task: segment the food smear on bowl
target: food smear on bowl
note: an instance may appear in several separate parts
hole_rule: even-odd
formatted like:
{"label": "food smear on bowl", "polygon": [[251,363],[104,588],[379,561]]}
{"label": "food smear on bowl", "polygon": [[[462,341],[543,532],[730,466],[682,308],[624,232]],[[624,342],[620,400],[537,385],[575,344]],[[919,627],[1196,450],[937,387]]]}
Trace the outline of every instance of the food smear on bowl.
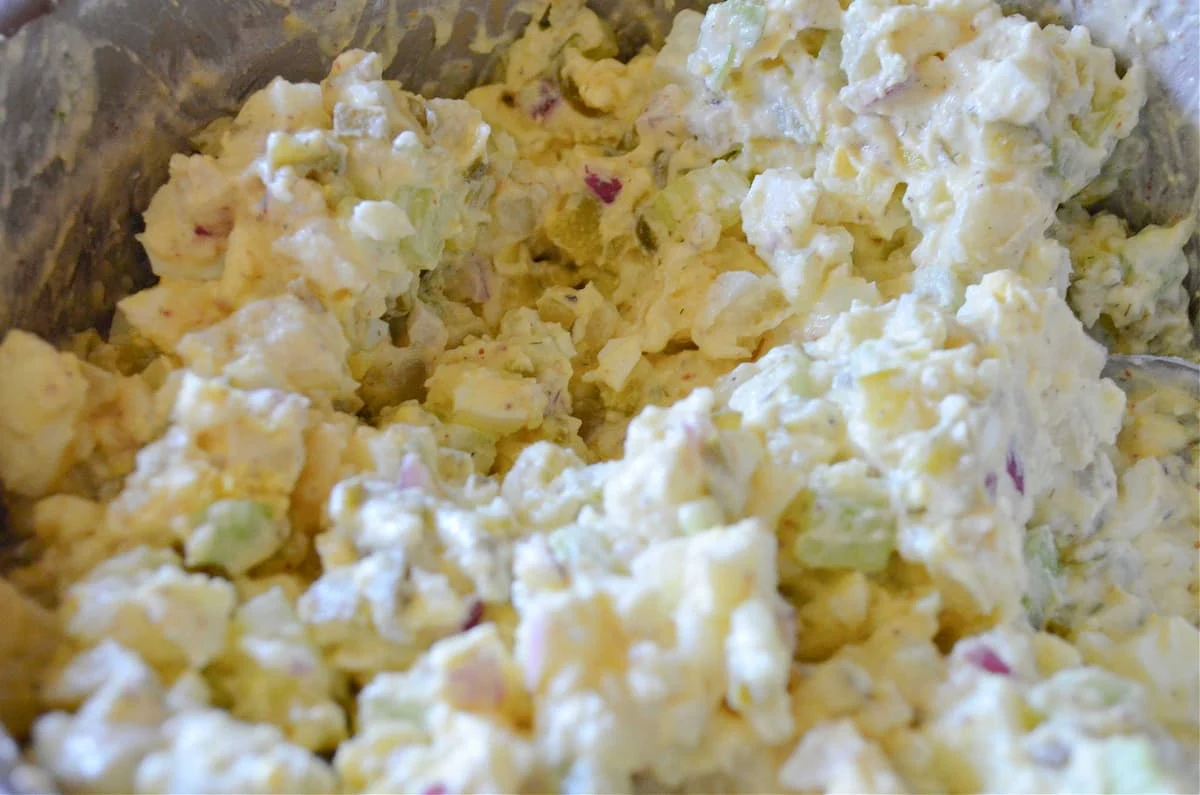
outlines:
{"label": "food smear on bowl", "polygon": [[618,62],[614,31],[579,2],[554,2],[511,47],[497,80],[458,100],[422,98],[383,78],[381,57],[346,51],[320,84],[276,80],[197,137],[198,153],[175,155],[140,236],[159,283],[120,301],[110,335],[80,334],[60,349],[19,330],[0,343],[0,476],[25,554],[10,579],[49,608],[65,640],[49,668],[25,752],[65,792],[739,792],[1196,791],[1199,712],[1197,407],[1180,396],[1127,396],[1101,373],[1108,350],[1196,357],[1183,284],[1191,222],[1140,229],[1089,207],[1102,193],[1104,162],[1136,124],[1146,77],[1136,63],[1124,69],[1081,28],[1042,27],[981,0],[910,4],[856,0],[729,0],[678,16],[663,46]]}

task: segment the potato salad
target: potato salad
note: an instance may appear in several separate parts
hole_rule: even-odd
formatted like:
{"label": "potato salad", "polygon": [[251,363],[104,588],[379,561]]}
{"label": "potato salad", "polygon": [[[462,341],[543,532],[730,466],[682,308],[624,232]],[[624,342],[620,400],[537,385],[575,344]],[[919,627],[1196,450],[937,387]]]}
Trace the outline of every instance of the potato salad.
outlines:
{"label": "potato salad", "polygon": [[158,282],[120,301],[110,331],[79,334],[57,345],[13,329],[0,346],[0,471],[16,548],[0,599],[13,632],[1,642],[7,681],[24,683],[0,701],[20,779],[65,793],[741,793],[1198,792],[1200,764],[1198,410],[1192,395],[1150,391],[1133,398],[1100,373],[1110,351],[1197,357],[1184,280],[1195,218],[1140,229],[1095,208],[1113,182],[1105,161],[1137,122],[1147,76],[1075,30],[1004,14],[992,0],[729,0],[679,14],[662,45],[621,59],[614,30],[578,0],[556,0],[539,9],[490,82],[457,99],[425,99],[386,79],[379,54],[345,51],[319,84],[272,80],[236,113],[202,130],[145,211],[142,243]]}

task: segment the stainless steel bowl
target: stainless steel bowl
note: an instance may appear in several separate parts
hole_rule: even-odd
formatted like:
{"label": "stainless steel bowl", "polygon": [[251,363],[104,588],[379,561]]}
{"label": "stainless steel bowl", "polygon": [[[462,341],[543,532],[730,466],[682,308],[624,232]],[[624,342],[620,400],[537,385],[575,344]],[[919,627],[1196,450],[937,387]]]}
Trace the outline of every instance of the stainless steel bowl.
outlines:
{"label": "stainless steel bowl", "polygon": [[[0,59],[0,331],[17,326],[49,336],[104,323],[117,298],[151,281],[148,266],[133,237],[152,192],[164,181],[168,155],[187,146],[188,135],[217,116],[228,113],[276,73],[292,79],[319,79],[337,52],[351,46],[379,50],[390,63],[388,74],[427,94],[460,95],[493,64],[497,52],[476,52],[471,45],[480,29],[503,45],[529,18],[530,0],[217,0],[175,3],[141,0],[0,0],[0,36]],[[1195,212],[1200,158],[1200,8],[1179,0],[1003,0],[1008,8],[1047,21],[1075,20],[1091,27],[1097,40],[1115,49],[1124,60],[1145,59],[1151,72],[1150,100],[1137,133],[1121,145],[1120,187],[1108,202],[1135,224],[1170,221]],[[596,0],[591,4],[614,21],[628,50],[665,32],[674,11],[702,0]],[[1191,242],[1192,294],[1200,287],[1200,260],[1195,236]]]}

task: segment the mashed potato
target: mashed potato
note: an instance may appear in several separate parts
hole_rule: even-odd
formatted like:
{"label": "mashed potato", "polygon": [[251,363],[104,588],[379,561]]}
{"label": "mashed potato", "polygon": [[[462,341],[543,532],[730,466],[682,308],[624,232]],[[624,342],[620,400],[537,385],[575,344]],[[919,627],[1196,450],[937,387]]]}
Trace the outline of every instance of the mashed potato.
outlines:
{"label": "mashed potato", "polygon": [[174,156],[140,238],[160,282],[121,301],[109,339],[83,335],[61,350],[17,330],[0,344],[0,474],[30,556],[10,577],[53,610],[25,609],[63,637],[56,653],[28,656],[47,677],[26,753],[67,792],[1196,792],[1198,726],[1196,404],[1153,394],[1132,399],[1101,374],[1107,349],[1194,357],[1181,252],[1193,221],[1139,230],[1073,202],[1136,123],[1146,79],[1137,63],[1124,70],[1080,28],[1042,27],[984,0],[729,0],[678,15],[665,44],[620,63],[612,29],[576,0],[552,2],[508,52],[497,80],[455,100],[421,98],[384,79],[379,55],[346,51],[320,84],[276,80],[198,137],[196,154]]}

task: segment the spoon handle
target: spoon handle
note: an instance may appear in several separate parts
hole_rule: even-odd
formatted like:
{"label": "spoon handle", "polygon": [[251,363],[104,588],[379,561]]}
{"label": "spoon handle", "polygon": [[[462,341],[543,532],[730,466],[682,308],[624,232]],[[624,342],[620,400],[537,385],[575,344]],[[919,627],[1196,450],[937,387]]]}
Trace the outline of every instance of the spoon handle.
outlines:
{"label": "spoon handle", "polygon": [[1110,355],[1101,373],[1119,384],[1130,382],[1141,378],[1171,385],[1185,390],[1191,394],[1193,398],[1200,400],[1200,365],[1194,362],[1176,357],[1145,355]]}

